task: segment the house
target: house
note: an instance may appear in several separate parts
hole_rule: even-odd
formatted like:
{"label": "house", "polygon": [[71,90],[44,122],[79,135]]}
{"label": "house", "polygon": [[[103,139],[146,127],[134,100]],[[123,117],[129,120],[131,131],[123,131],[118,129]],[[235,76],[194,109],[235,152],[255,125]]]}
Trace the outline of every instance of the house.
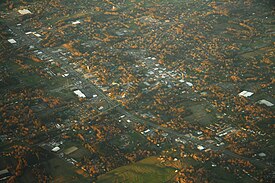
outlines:
{"label": "house", "polygon": [[57,146],[55,147],[50,151],[55,152],[56,152],[60,150],[60,147]]}

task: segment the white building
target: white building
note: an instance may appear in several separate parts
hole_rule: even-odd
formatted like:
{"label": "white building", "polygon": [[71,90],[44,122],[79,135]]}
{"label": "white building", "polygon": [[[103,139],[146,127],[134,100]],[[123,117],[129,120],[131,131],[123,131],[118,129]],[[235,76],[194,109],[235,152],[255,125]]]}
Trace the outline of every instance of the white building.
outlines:
{"label": "white building", "polygon": [[259,104],[263,104],[269,107],[275,106],[274,105],[274,104],[264,99],[258,101]]}
{"label": "white building", "polygon": [[32,14],[31,11],[30,11],[27,9],[21,9],[23,10],[18,10],[18,11],[21,15]]}
{"label": "white building", "polygon": [[78,97],[82,98],[86,98],[86,95],[79,90],[75,90],[74,92],[77,96],[78,94]]}
{"label": "white building", "polygon": [[71,23],[74,25],[76,25],[82,23],[78,20]]}
{"label": "white building", "polygon": [[50,151],[55,152],[56,152],[60,150],[60,147],[57,146],[55,147]]}
{"label": "white building", "polygon": [[252,96],[254,93],[247,91],[243,91],[237,95],[240,95],[238,96],[248,97]]}
{"label": "white building", "polygon": [[17,42],[13,39],[8,39],[8,42],[12,44],[15,44]]}
{"label": "white building", "polygon": [[202,145],[199,145],[198,144],[197,149],[201,151],[205,149]]}

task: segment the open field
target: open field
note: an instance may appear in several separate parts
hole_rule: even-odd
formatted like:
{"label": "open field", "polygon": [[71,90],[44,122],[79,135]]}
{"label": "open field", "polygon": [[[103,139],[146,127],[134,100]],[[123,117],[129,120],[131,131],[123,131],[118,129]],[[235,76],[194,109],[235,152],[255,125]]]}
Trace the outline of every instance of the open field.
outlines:
{"label": "open field", "polygon": [[136,183],[149,182],[154,183],[165,182],[171,179],[174,175],[174,169],[162,166],[159,160],[155,157],[150,157],[136,163],[121,167],[118,168],[112,171],[111,171],[104,175],[99,177],[98,181],[99,183],[116,182],[124,182],[131,181],[132,183]]}

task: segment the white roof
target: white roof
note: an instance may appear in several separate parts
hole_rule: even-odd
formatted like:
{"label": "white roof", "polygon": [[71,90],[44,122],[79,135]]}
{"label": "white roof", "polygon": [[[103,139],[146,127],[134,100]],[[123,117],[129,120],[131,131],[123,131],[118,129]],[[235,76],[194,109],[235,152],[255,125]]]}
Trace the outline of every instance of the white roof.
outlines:
{"label": "white roof", "polygon": [[27,9],[21,9],[23,10],[18,10],[18,11],[21,15],[30,14],[32,14],[30,13],[32,12]]}
{"label": "white roof", "polygon": [[259,104],[263,104],[269,107],[275,106],[274,105],[274,104],[264,99],[258,101]]}
{"label": "white roof", "polygon": [[257,154],[261,157],[265,157],[266,155],[266,154],[262,152],[262,153]]}
{"label": "white roof", "polygon": [[192,86],[194,85],[190,82],[186,82],[186,83],[188,86]]}
{"label": "white roof", "polygon": [[203,133],[200,131],[198,131],[197,134],[200,135]]}
{"label": "white roof", "polygon": [[71,23],[74,25],[82,23],[78,20]]}
{"label": "white roof", "polygon": [[249,97],[253,95],[254,93],[247,91],[243,91],[237,95],[247,97]]}
{"label": "white roof", "polygon": [[62,77],[66,77],[69,76],[69,73],[66,73],[62,75]]}
{"label": "white roof", "polygon": [[54,152],[56,152],[60,150],[60,147],[56,146],[58,147],[55,147],[51,150]]}
{"label": "white roof", "polygon": [[37,33],[32,33],[37,37],[41,37],[41,35]]}
{"label": "white roof", "polygon": [[8,39],[8,43],[9,41],[12,45],[13,44],[17,42],[13,39]]}
{"label": "white roof", "polygon": [[151,131],[152,130],[148,129],[143,132],[146,133],[147,133]]}
{"label": "white roof", "polygon": [[86,97],[84,93],[83,94],[80,90],[76,90],[73,92],[77,95],[79,96],[77,97],[84,98]]}
{"label": "white roof", "polygon": [[199,145],[197,147],[198,150],[204,150],[205,148],[203,146]]}

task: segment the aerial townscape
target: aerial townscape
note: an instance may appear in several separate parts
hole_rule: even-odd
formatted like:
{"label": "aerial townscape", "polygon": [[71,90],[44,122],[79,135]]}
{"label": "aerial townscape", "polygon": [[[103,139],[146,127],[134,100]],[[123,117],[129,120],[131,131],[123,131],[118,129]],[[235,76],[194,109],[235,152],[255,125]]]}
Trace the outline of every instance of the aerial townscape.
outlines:
{"label": "aerial townscape", "polygon": [[275,61],[275,2],[271,0],[1,0],[0,8],[0,183],[164,183],[271,183],[275,182]]}

